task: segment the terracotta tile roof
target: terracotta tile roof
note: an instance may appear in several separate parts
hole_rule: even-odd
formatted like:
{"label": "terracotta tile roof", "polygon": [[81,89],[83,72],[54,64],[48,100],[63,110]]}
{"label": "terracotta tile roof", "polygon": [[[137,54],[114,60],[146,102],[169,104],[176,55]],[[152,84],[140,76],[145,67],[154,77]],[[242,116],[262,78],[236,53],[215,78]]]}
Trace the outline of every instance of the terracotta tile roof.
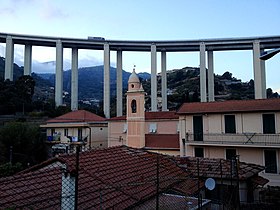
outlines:
{"label": "terracotta tile roof", "polygon": [[[221,172],[224,179],[230,179],[231,177],[231,160],[219,159],[213,158],[209,158],[187,157],[180,157],[182,158],[177,158],[177,163],[182,167],[186,169],[190,172],[195,176],[197,176],[198,171],[197,170],[197,164],[199,164],[199,175],[206,178],[221,178]],[[243,162],[239,162],[238,175],[239,173],[239,180],[245,180],[252,177],[257,176],[259,172],[263,171],[265,168],[264,166],[248,163]],[[221,167],[222,164],[222,169]]]}
{"label": "terracotta tile roof", "polygon": [[145,146],[146,148],[161,149],[179,149],[179,134],[145,134]]}
{"label": "terracotta tile roof", "polygon": [[145,112],[145,118],[146,120],[161,119],[179,119],[179,117],[176,113],[175,111],[159,111],[157,112]]}
{"label": "terracotta tile roof", "polygon": [[275,111],[280,111],[280,99],[259,99],[255,100],[234,100],[230,101],[214,102],[204,102],[188,103],[184,103],[179,109],[177,113],[178,114],[190,114],[223,113],[244,112]]}
{"label": "terracotta tile roof", "polygon": [[126,115],[122,115],[124,116],[114,117],[113,117],[109,119],[106,120],[110,121],[119,121],[126,120]]}
{"label": "terracotta tile roof", "polygon": [[[163,177],[166,179],[160,178],[160,194],[176,186],[176,190],[187,195],[191,195],[197,192],[197,180],[190,177],[190,173],[178,166],[171,157],[153,153],[140,149],[135,149],[123,146],[104,149],[99,149],[80,153],[79,170],[79,178],[78,209],[95,209],[100,208],[100,196],[102,196],[102,209],[122,209],[129,208],[154,197],[156,194],[157,161],[159,166],[159,177]],[[14,176],[0,179],[0,204],[1,208],[21,208],[26,207],[36,209],[60,209],[61,195],[61,183],[62,171],[58,164],[66,164],[68,173],[75,173],[75,154],[71,155],[63,155],[59,157],[51,159],[39,165],[30,168]],[[190,186],[185,188],[181,186]]]}
{"label": "terracotta tile roof", "polygon": [[[179,119],[179,117],[176,113],[175,111],[159,111],[157,112],[145,112],[145,119],[148,120],[167,119]],[[126,115],[122,115],[124,116],[110,118],[109,121],[126,120]]]}
{"label": "terracotta tile roof", "polygon": [[55,118],[49,120],[45,123],[65,123],[82,122],[101,122],[106,120],[106,119],[88,111],[84,110],[77,110],[65,114]]}

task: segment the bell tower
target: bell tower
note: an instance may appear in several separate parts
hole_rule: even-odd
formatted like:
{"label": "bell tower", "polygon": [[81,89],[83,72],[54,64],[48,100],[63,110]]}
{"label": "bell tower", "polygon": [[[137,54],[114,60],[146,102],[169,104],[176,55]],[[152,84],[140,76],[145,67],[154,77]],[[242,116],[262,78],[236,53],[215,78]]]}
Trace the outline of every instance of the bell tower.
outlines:
{"label": "bell tower", "polygon": [[127,146],[133,147],[136,148],[141,148],[145,146],[145,111],[144,107],[145,101],[145,93],[138,77],[136,73],[135,72],[135,68],[134,68],[132,73],[129,78],[128,82],[127,101]]}

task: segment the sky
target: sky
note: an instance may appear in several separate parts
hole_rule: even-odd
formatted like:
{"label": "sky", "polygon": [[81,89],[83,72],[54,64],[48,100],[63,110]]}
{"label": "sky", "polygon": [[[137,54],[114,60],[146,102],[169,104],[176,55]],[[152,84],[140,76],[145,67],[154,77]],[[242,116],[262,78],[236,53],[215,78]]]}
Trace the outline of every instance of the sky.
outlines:
{"label": "sky", "polygon": [[[101,37],[112,40],[189,40],[219,38],[273,36],[280,36],[280,0],[140,0],[136,1],[130,0],[78,0],[0,0],[0,32],[33,35],[76,38],[86,38],[90,36]],[[214,70],[216,74],[222,74],[226,71],[232,72],[234,77],[247,81],[253,78],[253,66],[252,51],[223,51],[214,53]],[[55,49],[47,47],[32,47],[32,71],[43,73],[48,72],[55,72]],[[136,64],[136,72],[150,72],[151,64],[151,57],[149,52],[123,52],[123,69],[130,72]],[[199,52],[175,53],[177,52],[167,53],[167,70],[178,69],[188,66],[199,67]],[[266,80],[267,86],[280,93],[279,71],[280,67],[280,53],[266,61]],[[103,52],[95,50],[79,50],[79,67],[103,65]],[[23,46],[15,44],[15,62],[19,65],[23,65]],[[64,70],[69,69],[71,62],[71,49],[64,49]],[[116,66],[116,53],[111,51],[111,66]],[[5,44],[0,44],[0,56],[5,56]],[[160,72],[160,53],[157,57],[157,72]]]}

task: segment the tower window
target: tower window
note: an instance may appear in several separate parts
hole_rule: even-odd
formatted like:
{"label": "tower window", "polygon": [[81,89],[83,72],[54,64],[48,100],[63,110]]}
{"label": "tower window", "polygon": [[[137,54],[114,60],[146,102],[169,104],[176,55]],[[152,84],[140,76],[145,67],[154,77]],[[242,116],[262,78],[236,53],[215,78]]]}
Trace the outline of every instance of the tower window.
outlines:
{"label": "tower window", "polygon": [[131,84],[131,87],[134,88],[134,84]]}
{"label": "tower window", "polygon": [[131,103],[131,107],[132,113],[136,113],[137,108],[136,101],[134,98]]}

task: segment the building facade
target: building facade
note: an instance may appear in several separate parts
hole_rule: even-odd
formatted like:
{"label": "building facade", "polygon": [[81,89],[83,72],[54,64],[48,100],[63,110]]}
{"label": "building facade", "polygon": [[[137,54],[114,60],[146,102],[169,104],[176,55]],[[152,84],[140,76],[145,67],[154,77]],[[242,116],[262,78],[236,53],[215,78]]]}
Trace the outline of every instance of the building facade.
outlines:
{"label": "building facade", "polygon": [[269,185],[280,186],[280,170],[279,166],[280,156],[280,99],[261,99],[257,100],[233,101],[216,102],[194,103],[184,103],[178,111],[180,124],[180,156],[189,156],[211,158],[221,158],[230,159],[233,157],[238,157],[240,161],[266,166],[262,176],[270,180]]}
{"label": "building facade", "polygon": [[70,152],[74,150],[76,144],[81,144],[84,151],[93,148],[108,148],[108,142],[107,140],[108,136],[108,124],[105,118],[96,115],[90,112],[83,110],[76,110],[78,111],[73,111],[60,116],[49,120],[44,124],[39,127],[46,129],[47,140],[47,144],[52,148],[52,153],[66,153]]}

